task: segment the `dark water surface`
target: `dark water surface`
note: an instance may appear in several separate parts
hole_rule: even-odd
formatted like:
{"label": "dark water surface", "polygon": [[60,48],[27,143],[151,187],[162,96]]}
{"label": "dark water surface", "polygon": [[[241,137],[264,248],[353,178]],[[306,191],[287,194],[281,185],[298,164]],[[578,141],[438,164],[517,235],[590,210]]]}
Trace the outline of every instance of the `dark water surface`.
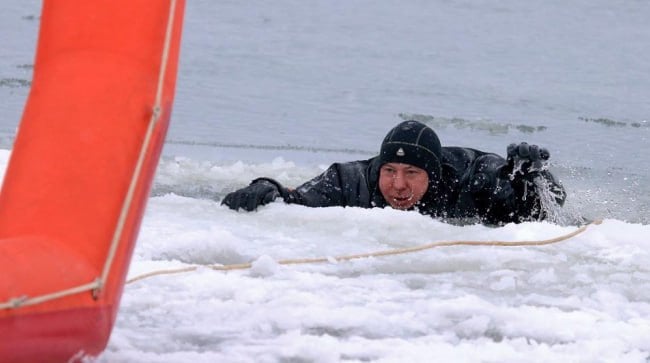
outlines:
{"label": "dark water surface", "polygon": [[[510,142],[526,141],[550,148],[554,168],[569,191],[568,209],[592,217],[607,217],[648,224],[650,207],[650,122],[650,61],[650,26],[650,3],[639,1],[549,1],[542,4],[513,1],[495,3],[434,1],[277,1],[271,6],[264,2],[191,0],[187,2],[176,102],[165,156],[183,156],[220,163],[262,163],[279,156],[303,166],[372,156],[387,130],[402,119],[415,118],[428,123],[439,133],[443,144],[469,146],[503,154]],[[0,21],[0,147],[10,149],[30,84],[40,8],[39,1],[3,2]]]}

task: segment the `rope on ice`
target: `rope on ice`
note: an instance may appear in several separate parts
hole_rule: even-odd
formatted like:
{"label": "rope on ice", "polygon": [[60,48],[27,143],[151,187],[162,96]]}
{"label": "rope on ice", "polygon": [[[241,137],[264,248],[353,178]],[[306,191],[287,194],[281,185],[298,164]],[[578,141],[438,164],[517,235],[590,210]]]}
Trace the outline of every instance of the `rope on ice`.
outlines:
{"label": "rope on ice", "polygon": [[[438,247],[457,246],[503,246],[507,247],[524,246],[539,246],[552,244],[567,240],[582,233],[591,225],[599,225],[603,220],[596,220],[579,228],[572,232],[551,239],[530,241],[443,241],[430,243],[416,246],[365,253],[332,257],[303,258],[293,259],[286,259],[277,261],[278,264],[283,265],[311,264],[337,261],[346,261],[363,258],[387,256],[417,252]],[[200,268],[208,268],[220,271],[243,270],[252,268],[252,262],[246,263],[223,265],[198,265],[175,269],[166,269],[154,271],[137,276],[127,280],[126,285],[140,280],[160,275],[175,274],[194,271]]]}

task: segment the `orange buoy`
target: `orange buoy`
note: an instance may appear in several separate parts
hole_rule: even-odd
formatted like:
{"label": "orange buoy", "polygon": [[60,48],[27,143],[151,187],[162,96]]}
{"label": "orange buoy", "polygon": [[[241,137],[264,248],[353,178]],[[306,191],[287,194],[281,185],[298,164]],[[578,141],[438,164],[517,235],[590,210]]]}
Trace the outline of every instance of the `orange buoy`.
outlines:
{"label": "orange buoy", "polygon": [[105,348],[112,330],[132,253],[169,123],[175,87],[185,0],[45,0],[43,4],[32,86],[20,124],[0,195],[0,362],[59,362],[84,354],[96,355]]}

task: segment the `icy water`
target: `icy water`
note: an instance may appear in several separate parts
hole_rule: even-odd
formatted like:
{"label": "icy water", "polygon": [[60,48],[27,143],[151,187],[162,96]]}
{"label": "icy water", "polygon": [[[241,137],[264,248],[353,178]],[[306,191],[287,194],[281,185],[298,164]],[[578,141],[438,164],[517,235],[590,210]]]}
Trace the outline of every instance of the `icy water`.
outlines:
{"label": "icy water", "polygon": [[[189,156],[192,160],[225,163],[241,160],[254,163],[267,162],[278,156],[306,166],[367,157],[375,153],[385,132],[403,118],[416,118],[427,122],[438,132],[444,145],[470,146],[503,154],[510,142],[526,141],[549,147],[554,167],[569,191],[568,209],[587,212],[589,218],[611,217],[632,222],[648,223],[650,179],[650,115],[650,61],[649,4],[641,1],[551,1],[536,5],[514,1],[493,4],[489,2],[311,1],[284,1],[271,5],[263,2],[211,1],[192,0],[188,4],[175,109],[165,156]],[[39,2],[28,1],[4,5],[0,21],[2,56],[0,60],[0,147],[9,148],[29,88],[39,16]],[[222,196],[225,191],[209,182],[199,186]]]}
{"label": "icy water", "polygon": [[[134,258],[131,276],[155,269],[200,264],[257,261],[253,271],[224,274],[206,270],[182,276],[146,280],[127,287],[115,331],[103,360],[110,361],[432,361],[503,361],[648,362],[650,355],[650,282],[648,232],[650,205],[650,25],[650,3],[643,1],[369,1],[187,1],[180,67],[172,124]],[[503,154],[510,142],[529,141],[549,148],[553,169],[568,190],[566,216],[607,219],[570,244],[520,250],[456,249],[402,257],[298,268],[277,266],[275,259],[347,254],[427,243],[438,239],[541,240],[574,230],[575,226],[532,223],[498,229],[447,226],[418,215],[387,210],[313,209],[277,204],[251,214],[231,212],[217,204],[224,194],[263,174],[295,187],[333,162],[372,157],[382,138],[394,124],[410,117],[427,123],[438,132],[443,145],[467,146]],[[10,150],[30,84],[39,15],[39,1],[19,1],[0,4],[0,148]]]}

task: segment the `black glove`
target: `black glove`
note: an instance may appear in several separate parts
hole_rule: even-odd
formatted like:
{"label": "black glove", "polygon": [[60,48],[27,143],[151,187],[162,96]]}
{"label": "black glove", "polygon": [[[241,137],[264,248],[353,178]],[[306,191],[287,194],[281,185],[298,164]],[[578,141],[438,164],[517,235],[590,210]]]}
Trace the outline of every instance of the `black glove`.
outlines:
{"label": "black glove", "polygon": [[530,145],[525,142],[518,144],[510,144],[507,149],[507,159],[512,178],[517,174],[521,174],[525,176],[539,172],[548,169],[548,161],[550,154],[546,148],[541,148],[536,145]]}
{"label": "black glove", "polygon": [[224,198],[221,204],[227,205],[230,209],[237,210],[241,208],[247,211],[254,211],[258,206],[267,204],[271,202],[281,195],[280,190],[281,186],[278,185],[277,182],[264,178],[263,178],[253,180],[249,186],[230,193]]}

